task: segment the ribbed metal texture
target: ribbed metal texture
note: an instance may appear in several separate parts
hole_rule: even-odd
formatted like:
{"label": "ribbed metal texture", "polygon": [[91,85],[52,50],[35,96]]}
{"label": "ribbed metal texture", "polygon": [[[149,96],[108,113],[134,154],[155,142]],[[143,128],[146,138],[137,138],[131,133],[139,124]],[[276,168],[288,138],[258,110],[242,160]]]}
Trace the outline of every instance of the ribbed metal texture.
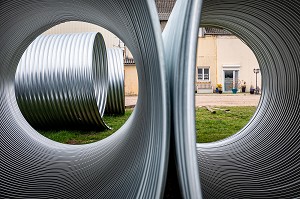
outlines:
{"label": "ribbed metal texture", "polygon": [[117,48],[109,48],[108,50],[107,48],[108,70],[108,77],[109,81],[107,95],[107,100],[106,104],[105,113],[110,114],[124,114],[125,112],[125,105],[124,84],[124,65],[123,52],[121,49]]}
{"label": "ribbed metal texture", "polygon": [[[197,144],[197,159],[200,175],[197,169],[191,169],[191,164],[195,163],[194,151],[195,134],[194,123],[194,87],[195,65],[191,58],[195,59],[196,52],[194,46],[200,22],[191,15],[201,16],[194,10],[197,0],[185,4],[181,1],[177,1],[174,11],[179,12],[176,17],[172,16],[164,36],[168,62],[171,93],[173,124],[175,139],[179,174],[183,195],[188,198],[186,192],[194,193],[193,187],[186,186],[189,182],[193,182],[198,173],[201,183],[203,198],[220,199],[247,198],[271,198],[300,198],[300,102],[300,54],[300,1],[287,1],[267,0],[263,1],[249,0],[204,0],[201,18],[201,25],[206,26],[211,26],[224,28],[232,32],[242,39],[254,52],[260,65],[263,79],[263,89],[260,103],[254,116],[242,130],[233,136],[218,142],[206,144]],[[189,7],[191,11],[185,15],[185,6]],[[171,37],[171,32],[178,36]],[[172,44],[177,47],[169,48]]]}
{"label": "ribbed metal texture", "polygon": [[79,127],[104,129],[109,127],[101,120],[105,110],[108,81],[108,73],[106,49],[104,39],[100,33],[78,33],[76,34],[67,34],[39,36],[28,48],[23,55],[18,65],[15,78],[15,91],[18,105],[23,115],[32,126],[38,128],[72,128]]}
{"label": "ribbed metal texture", "polygon": [[163,37],[166,56],[166,61],[168,74],[168,78],[170,85],[171,107],[171,117],[172,121],[171,130],[175,147],[174,152],[176,157],[174,162],[170,162],[170,164],[176,164],[177,171],[173,172],[173,175],[178,174],[178,179],[183,198],[202,198],[201,192],[200,181],[198,175],[198,171],[196,153],[196,147],[194,105],[194,74],[196,63],[196,56],[197,38],[198,32],[194,31],[199,27],[195,24],[199,24],[202,2],[198,0],[177,0],[163,33]]}
{"label": "ribbed metal texture", "polygon": [[[195,146],[194,106],[195,46],[199,24],[201,1],[196,0],[192,1],[179,0],[164,33],[164,42],[168,74],[166,74],[164,66],[164,51],[154,1],[125,0],[97,1],[70,1],[58,2],[24,1],[20,2],[12,0],[7,2],[1,2],[0,11],[0,114],[0,148],[1,154],[0,165],[0,190],[1,198],[158,198],[162,196],[166,172],[169,142],[169,129],[174,135],[177,166],[182,194],[185,198],[201,198],[199,177],[204,198],[300,198],[300,143],[300,98],[300,71],[299,12],[300,2],[289,0],[285,1],[273,0],[258,1],[252,0],[208,0],[203,3],[202,25],[223,27],[239,36],[255,53],[260,64],[263,78],[263,89],[260,103],[257,111],[249,123],[237,134],[222,141],[208,144],[197,144],[197,157]],[[127,44],[134,56],[139,76],[139,98],[133,114],[122,128],[110,137],[94,144],[79,146],[64,145],[49,140],[40,135],[24,120],[15,100],[14,77],[19,58],[33,39],[49,27],[68,20],[81,20],[101,25],[113,32]],[[167,80],[170,84],[170,102],[172,109],[169,116]],[[196,164],[198,159],[199,172]]]}
{"label": "ribbed metal texture", "polygon": [[[164,53],[159,20],[156,11],[154,1],[126,0],[100,0],[96,1],[84,0],[45,1],[27,0],[0,1],[0,163],[0,198],[35,198],[40,199],[47,198],[78,198],[82,199],[95,198],[159,198],[163,195],[165,181],[169,138],[168,105],[166,75],[164,65]],[[15,74],[19,60],[28,46],[36,37],[49,28],[62,22],[78,20],[87,22],[102,26],[112,32],[126,43],[135,58],[139,80],[139,98],[133,113],[124,126],[111,136],[98,142],[86,145],[69,145],[57,143],[44,137],[34,130],[23,117],[17,105],[14,87]]]}

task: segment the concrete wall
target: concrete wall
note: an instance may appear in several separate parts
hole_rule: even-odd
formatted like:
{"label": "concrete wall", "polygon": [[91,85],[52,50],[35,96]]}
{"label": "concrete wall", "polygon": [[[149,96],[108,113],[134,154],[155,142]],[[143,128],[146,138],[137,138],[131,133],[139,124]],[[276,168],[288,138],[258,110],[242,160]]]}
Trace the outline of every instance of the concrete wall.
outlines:
{"label": "concrete wall", "polygon": [[125,79],[125,95],[138,95],[138,77],[136,67],[136,65],[125,65],[124,69]]}
{"label": "concrete wall", "polygon": [[[254,68],[259,68],[259,65],[255,56],[251,49],[241,41],[241,40],[234,36],[217,36],[217,69],[218,67],[217,82],[224,84],[224,76],[223,71],[232,69],[239,70],[239,80],[242,80],[246,82],[246,92],[249,92],[251,84],[254,88],[256,83],[255,74],[253,71]],[[260,73],[257,75],[258,79],[258,85],[261,89],[261,77]]]}

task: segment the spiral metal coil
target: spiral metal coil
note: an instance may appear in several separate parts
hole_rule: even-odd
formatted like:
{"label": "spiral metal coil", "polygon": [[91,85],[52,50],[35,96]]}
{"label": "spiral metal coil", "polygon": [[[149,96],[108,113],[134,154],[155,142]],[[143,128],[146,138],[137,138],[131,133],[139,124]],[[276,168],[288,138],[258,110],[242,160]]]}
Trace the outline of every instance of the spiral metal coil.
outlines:
{"label": "spiral metal coil", "polygon": [[33,127],[40,128],[81,127],[85,126],[89,128],[108,128],[102,119],[104,113],[106,102],[108,79],[108,73],[106,55],[106,49],[104,39],[100,33],[78,33],[76,34],[68,34],[39,36],[28,48],[25,52],[20,61],[16,72],[15,81],[15,89],[17,102],[22,113],[26,119]]}
{"label": "spiral metal coil", "polygon": [[[22,1],[16,0],[0,1],[0,145],[0,198],[121,198],[159,198],[163,195],[169,143],[168,101],[166,75],[164,64],[164,52],[159,21],[154,1],[126,0],[93,1],[87,0],[42,1],[28,0]],[[26,49],[35,38],[49,28],[67,21],[83,21],[101,26],[112,32],[126,43],[135,58],[139,80],[139,99],[133,112],[123,127],[111,136],[103,140],[88,145],[68,145],[55,142],[44,137],[34,130],[24,118],[17,105],[14,87],[15,74],[19,60]]]}
{"label": "spiral metal coil", "polygon": [[108,76],[109,82],[108,86],[107,99],[105,111],[105,113],[110,114],[124,114],[125,112],[125,105],[124,84],[124,69],[123,52],[121,49],[117,48],[109,48],[107,49],[108,69]]}
{"label": "spiral metal coil", "polygon": [[[188,2],[178,1],[167,25],[164,35],[165,48],[167,55],[167,63],[169,71],[169,79],[171,87],[171,95],[173,122],[172,129],[175,133],[175,142],[180,185],[185,198],[198,198],[194,195],[196,187],[189,184],[193,183],[200,187],[195,176],[199,176],[201,182],[202,193],[204,198],[271,198],[300,198],[300,118],[299,114],[300,108],[300,83],[300,53],[300,1],[287,1],[267,0],[263,1],[247,0],[204,0],[201,17],[201,25],[223,28],[232,32],[244,41],[254,52],[259,62],[263,80],[263,88],[260,103],[254,116],[244,128],[236,134],[224,140],[206,144],[197,144],[197,156],[195,156],[194,147],[195,140],[194,95],[195,60],[196,50],[194,44],[197,38],[194,36],[198,33],[200,12],[196,5],[202,1],[196,1]],[[194,164],[198,164],[198,169],[194,169]],[[186,13],[182,11],[190,10]]]}

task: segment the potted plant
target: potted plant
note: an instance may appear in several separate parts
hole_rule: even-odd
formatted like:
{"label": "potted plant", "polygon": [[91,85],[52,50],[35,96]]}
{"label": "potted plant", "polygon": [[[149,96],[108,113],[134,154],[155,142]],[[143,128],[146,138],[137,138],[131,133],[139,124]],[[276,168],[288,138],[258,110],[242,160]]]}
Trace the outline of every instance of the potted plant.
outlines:
{"label": "potted plant", "polygon": [[241,88],[242,92],[245,93],[246,89],[246,82],[244,81],[242,81]]}
{"label": "potted plant", "polygon": [[222,91],[222,84],[217,84],[216,92],[220,93],[221,95]]}
{"label": "potted plant", "polygon": [[235,94],[236,94],[238,89],[236,88],[232,88],[232,93]]}
{"label": "potted plant", "polygon": [[[235,86],[232,84],[230,86],[229,84],[229,89],[231,89],[233,94],[236,94],[238,89],[233,87]],[[239,86],[239,85],[238,84],[238,86]]]}
{"label": "potted plant", "polygon": [[251,84],[250,89],[250,94],[254,94],[255,90]]}

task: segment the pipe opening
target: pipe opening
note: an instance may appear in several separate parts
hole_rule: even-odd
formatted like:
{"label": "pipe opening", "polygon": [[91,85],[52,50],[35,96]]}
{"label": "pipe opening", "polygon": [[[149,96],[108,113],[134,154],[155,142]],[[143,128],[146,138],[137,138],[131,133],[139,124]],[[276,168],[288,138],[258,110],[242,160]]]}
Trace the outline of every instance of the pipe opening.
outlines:
{"label": "pipe opening", "polygon": [[261,92],[261,76],[259,64],[256,57],[251,49],[237,36],[228,30],[212,26],[199,27],[197,52],[196,61],[195,91],[196,119],[196,131],[197,143],[215,142],[226,138],[240,131],[250,120],[254,114],[259,103]]}
{"label": "pipe opening", "polygon": [[[24,53],[19,63],[15,76],[15,86],[17,103],[23,115],[28,122],[41,133],[45,136],[55,141],[71,144],[84,144],[94,142],[103,139],[120,129],[130,116],[133,110],[132,107],[125,111],[124,72],[124,54],[126,46],[117,46],[114,44],[123,42],[115,36],[112,32],[92,24],[81,22],[67,22],[58,25],[50,29],[35,39]],[[77,32],[80,26],[85,32]],[[133,87],[138,85],[129,85]],[[111,130],[110,124],[113,125]]]}

